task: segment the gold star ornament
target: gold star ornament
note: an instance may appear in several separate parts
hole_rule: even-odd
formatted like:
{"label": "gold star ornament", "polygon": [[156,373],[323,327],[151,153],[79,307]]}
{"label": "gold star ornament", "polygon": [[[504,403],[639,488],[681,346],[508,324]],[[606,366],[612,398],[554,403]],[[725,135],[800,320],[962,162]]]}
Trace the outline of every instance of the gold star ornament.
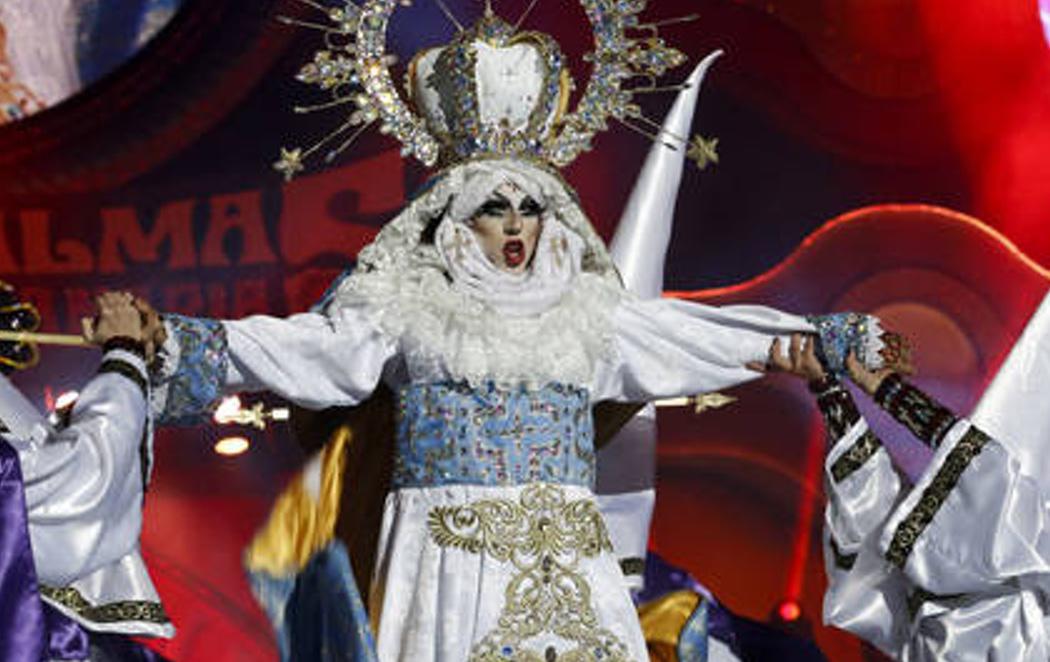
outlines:
{"label": "gold star ornament", "polygon": [[694,161],[702,171],[710,164],[717,164],[719,160],[717,150],[718,138],[706,139],[701,135],[696,135],[689,144],[687,152],[687,157]]}
{"label": "gold star ornament", "polygon": [[281,147],[281,152],[280,159],[274,163],[273,168],[284,176],[285,181],[289,181],[298,173],[304,170],[302,150],[299,148],[289,149]]}

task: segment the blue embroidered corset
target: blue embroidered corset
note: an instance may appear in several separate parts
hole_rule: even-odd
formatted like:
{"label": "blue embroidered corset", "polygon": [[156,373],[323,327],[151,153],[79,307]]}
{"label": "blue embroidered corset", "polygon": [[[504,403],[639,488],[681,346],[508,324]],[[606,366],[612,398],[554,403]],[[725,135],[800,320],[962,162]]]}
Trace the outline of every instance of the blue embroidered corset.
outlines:
{"label": "blue embroidered corset", "polygon": [[393,480],[394,488],[465,484],[503,486],[539,482],[592,486],[594,475],[593,423],[587,390],[553,383],[533,391],[524,387],[500,388],[493,384],[477,389],[462,383],[441,382],[407,385],[398,393],[397,433]]}

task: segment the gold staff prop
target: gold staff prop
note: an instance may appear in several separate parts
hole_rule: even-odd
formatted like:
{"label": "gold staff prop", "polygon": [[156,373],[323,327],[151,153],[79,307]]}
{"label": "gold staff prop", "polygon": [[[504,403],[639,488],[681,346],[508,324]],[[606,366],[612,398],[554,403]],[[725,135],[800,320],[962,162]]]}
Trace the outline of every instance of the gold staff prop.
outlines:
{"label": "gold staff prop", "polygon": [[63,334],[31,331],[33,332],[22,331],[0,330],[0,342],[54,345],[86,347],[94,346],[81,336],[72,334]]}
{"label": "gold staff prop", "polygon": [[39,332],[41,319],[39,312],[33,304],[20,300],[17,291],[8,283],[0,281],[0,371],[7,373],[16,370],[22,370],[36,365],[39,360],[38,345],[55,345],[88,347],[92,345],[80,335]]}
{"label": "gold staff prop", "polygon": [[722,408],[736,401],[736,397],[730,396],[716,392],[692,396],[657,400],[654,404],[658,407],[679,407],[692,406],[696,414],[711,410]]}

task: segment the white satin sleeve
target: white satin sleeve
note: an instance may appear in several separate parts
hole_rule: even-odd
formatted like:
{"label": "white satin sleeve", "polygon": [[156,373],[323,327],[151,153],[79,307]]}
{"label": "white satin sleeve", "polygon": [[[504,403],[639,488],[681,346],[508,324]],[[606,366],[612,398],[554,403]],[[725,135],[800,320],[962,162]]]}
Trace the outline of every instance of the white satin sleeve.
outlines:
{"label": "white satin sleeve", "polygon": [[1050,521],[1047,496],[1005,446],[963,419],[950,430],[918,482],[887,522],[880,544],[885,554],[901,567],[913,583],[932,593],[944,594],[996,592],[1006,583],[1035,585],[1044,590],[1050,585]]}
{"label": "white satin sleeve", "polygon": [[823,541],[825,567],[828,580],[823,607],[824,622],[857,635],[894,657],[899,657],[910,636],[910,620],[908,608],[909,585],[905,577],[883,559],[877,544],[882,527],[901,495],[901,480],[887,452],[873,436],[864,420],[860,419],[830,449],[824,465],[826,502]]}
{"label": "white satin sleeve", "polygon": [[[137,548],[142,518],[143,469],[142,454],[148,441],[145,367],[139,358],[126,352],[117,351],[120,361],[137,372],[141,383],[116,372],[102,372],[85,386],[73,408],[69,426],[53,433],[42,443],[21,447],[20,452],[31,541],[40,581],[51,586],[64,586],[105,565],[116,562]],[[113,351],[104,358],[113,359]]]}
{"label": "white satin sleeve", "polygon": [[397,343],[369,321],[360,309],[347,308],[335,320],[319,313],[307,313],[281,318],[260,315],[223,323],[228,341],[229,362],[224,390],[228,392],[269,390],[303,407],[316,409],[333,406],[358,404],[374,391],[382,375],[386,362],[396,354]]}
{"label": "white satin sleeve", "polygon": [[805,318],[766,307],[746,305],[719,307],[673,299],[641,300],[630,298],[620,303],[612,315],[615,349],[612,359],[598,363],[594,382],[595,400],[644,401],[709,392],[729,387],[760,377],[761,373],[746,369],[745,364],[752,361],[765,362],[771,343],[775,337],[786,337],[795,332],[811,333],[816,330]]}

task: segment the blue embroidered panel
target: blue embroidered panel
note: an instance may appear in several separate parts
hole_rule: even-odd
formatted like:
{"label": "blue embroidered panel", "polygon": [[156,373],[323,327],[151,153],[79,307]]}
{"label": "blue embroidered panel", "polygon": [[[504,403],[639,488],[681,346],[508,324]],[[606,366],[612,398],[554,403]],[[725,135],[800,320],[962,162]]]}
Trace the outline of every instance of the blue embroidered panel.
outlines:
{"label": "blue embroidered panel", "polygon": [[167,386],[163,410],[157,413],[156,422],[161,425],[194,425],[203,422],[220,399],[229,361],[227,340],[224,327],[218,320],[170,315],[165,315],[168,332],[174,334],[180,349],[179,363],[174,373],[156,386]]}
{"label": "blue embroidered panel", "polygon": [[853,351],[861,362],[868,363],[866,340],[872,318],[868,315],[849,312],[824,315],[814,315],[806,317],[816,328],[821,341],[818,351],[825,368],[841,376],[846,373],[845,361],[848,354]]}
{"label": "blue embroidered panel", "polygon": [[397,425],[397,445],[392,484],[398,488],[457,484],[498,485],[502,486],[539,482],[592,486],[594,477],[593,423],[587,390],[553,383],[534,391],[524,387],[500,388],[492,384],[477,390],[465,384],[443,382],[409,385],[400,391]]}

